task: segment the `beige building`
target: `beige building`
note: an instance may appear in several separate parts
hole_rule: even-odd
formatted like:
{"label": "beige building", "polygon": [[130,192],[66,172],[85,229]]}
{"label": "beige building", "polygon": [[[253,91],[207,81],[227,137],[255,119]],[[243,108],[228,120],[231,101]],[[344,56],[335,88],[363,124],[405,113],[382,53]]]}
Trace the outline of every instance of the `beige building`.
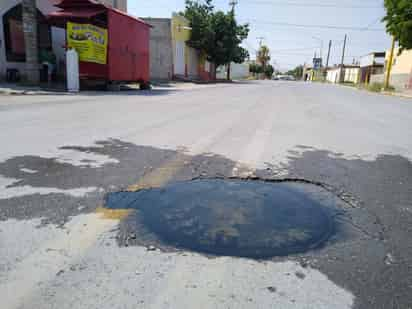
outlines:
{"label": "beige building", "polygon": [[[412,89],[412,50],[405,50],[399,55],[399,49],[395,49],[390,81],[390,85],[394,87],[398,91],[403,91],[408,89]],[[389,60],[390,54],[389,49],[386,53],[385,64],[385,73],[381,74],[372,75],[371,82],[376,82],[383,83],[386,72]]]}

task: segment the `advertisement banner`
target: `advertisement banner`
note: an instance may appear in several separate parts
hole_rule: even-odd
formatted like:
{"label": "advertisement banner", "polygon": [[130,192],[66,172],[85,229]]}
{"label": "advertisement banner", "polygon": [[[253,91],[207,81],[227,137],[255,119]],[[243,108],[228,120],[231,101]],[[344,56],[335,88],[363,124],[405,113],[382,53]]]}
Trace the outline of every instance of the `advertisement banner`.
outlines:
{"label": "advertisement banner", "polygon": [[101,64],[107,64],[107,52],[108,38],[107,29],[102,28],[89,24],[82,24],[67,22],[67,45],[72,48],[76,50],[79,56],[79,60],[85,62],[91,62]]}

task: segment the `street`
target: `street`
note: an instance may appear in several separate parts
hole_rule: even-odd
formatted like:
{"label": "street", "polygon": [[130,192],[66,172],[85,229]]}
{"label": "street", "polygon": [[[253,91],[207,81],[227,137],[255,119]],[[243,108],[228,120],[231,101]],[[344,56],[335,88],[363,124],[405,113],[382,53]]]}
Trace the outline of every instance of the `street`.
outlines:
{"label": "street", "polygon": [[[312,83],[273,81],[247,81],[230,84],[202,85],[181,84],[158,87],[150,91],[86,92],[75,95],[40,95],[0,96],[0,296],[2,308],[263,308],[301,308],[412,309],[412,103],[411,99],[380,95],[342,86]],[[321,185],[334,195],[345,210],[344,229],[323,246],[306,252],[263,260],[209,255],[164,245],[139,234],[133,224],[134,211],[109,209],[105,206],[107,193],[163,186],[178,181],[188,181],[198,178],[252,178],[270,180],[298,180],[316,186]]]}

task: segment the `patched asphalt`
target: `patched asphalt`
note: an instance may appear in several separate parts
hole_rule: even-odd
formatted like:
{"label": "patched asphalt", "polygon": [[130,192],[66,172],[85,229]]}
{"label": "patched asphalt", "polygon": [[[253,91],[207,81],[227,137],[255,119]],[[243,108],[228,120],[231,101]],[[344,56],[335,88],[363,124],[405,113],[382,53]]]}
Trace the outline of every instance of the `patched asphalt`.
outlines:
{"label": "patched asphalt", "polygon": [[[167,179],[159,186],[197,179],[232,179],[234,169],[247,172],[249,179],[273,181],[292,180],[305,183],[314,188],[320,187],[327,192],[327,198],[333,197],[337,206],[345,214],[340,218],[343,232],[331,238],[325,246],[299,254],[273,258],[274,262],[290,260],[298,262],[304,268],[314,268],[325,274],[335,283],[353,293],[356,297],[354,308],[408,308],[412,302],[412,248],[410,239],[412,235],[412,162],[400,154],[382,154],[373,159],[349,158],[342,153],[314,147],[310,144],[299,143],[288,152],[288,163],[268,162],[251,172],[237,161],[222,154],[212,152],[201,154],[192,154],[185,147],[174,150],[139,144],[117,138],[94,141],[96,145],[82,146],[61,142],[60,149],[77,153],[105,155],[115,162],[94,166],[85,159],[78,165],[63,162],[57,158],[31,154],[10,157],[0,163],[0,175],[5,178],[16,179],[7,189],[23,187],[54,188],[71,191],[80,188],[96,188],[87,194],[78,196],[60,193],[22,195],[0,200],[0,220],[4,221],[12,219],[22,220],[41,219],[44,225],[52,224],[61,227],[77,215],[94,213],[97,208],[105,206],[107,194],[127,190],[138,182],[140,187],[132,189],[145,188],[145,183],[140,181],[147,179],[147,188],[152,186],[150,175],[160,169],[166,169]],[[133,246],[155,247],[167,253],[181,250],[163,243],[152,234],[140,226],[135,213],[131,213],[128,217],[122,220],[116,231],[118,247]],[[294,275],[300,280],[305,280],[305,275],[298,272]],[[173,162],[173,173],[168,173],[169,163]],[[268,292],[276,291],[276,287],[269,287]]]}

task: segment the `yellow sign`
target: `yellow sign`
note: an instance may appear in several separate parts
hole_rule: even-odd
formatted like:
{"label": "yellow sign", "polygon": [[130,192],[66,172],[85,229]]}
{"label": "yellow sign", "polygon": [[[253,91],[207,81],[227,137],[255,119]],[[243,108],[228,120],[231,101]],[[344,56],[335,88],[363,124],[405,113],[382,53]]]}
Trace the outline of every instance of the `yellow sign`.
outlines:
{"label": "yellow sign", "polygon": [[107,64],[107,52],[108,38],[107,29],[102,28],[89,24],[82,24],[67,22],[67,43],[68,47],[74,48],[77,52],[79,56],[79,61],[87,62],[91,62],[101,64]]}

